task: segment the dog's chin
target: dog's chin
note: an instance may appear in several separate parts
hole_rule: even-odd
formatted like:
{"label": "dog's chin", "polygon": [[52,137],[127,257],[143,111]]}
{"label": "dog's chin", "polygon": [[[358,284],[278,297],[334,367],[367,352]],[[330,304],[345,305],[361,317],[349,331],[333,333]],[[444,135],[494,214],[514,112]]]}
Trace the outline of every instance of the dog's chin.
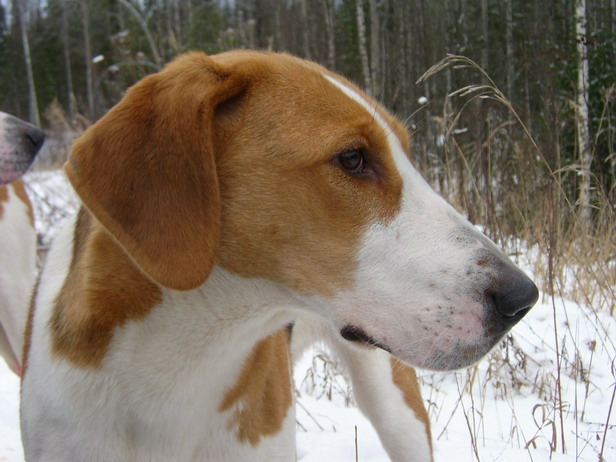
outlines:
{"label": "dog's chin", "polygon": [[429,346],[423,349],[424,353],[421,350],[412,352],[407,355],[394,349],[392,353],[402,361],[412,366],[424,369],[441,372],[452,371],[472,366],[481,360],[493,350],[500,342],[505,334],[486,338],[479,342],[473,343],[469,343],[459,342],[454,348],[446,350],[441,349],[438,345]]}
{"label": "dog's chin", "polygon": [[494,345],[477,345],[473,346],[460,346],[455,352],[437,354],[431,357],[422,358],[416,361],[410,361],[417,367],[439,372],[452,371],[468,367],[476,363],[486,356],[492,349]]}
{"label": "dog's chin", "polygon": [[428,370],[444,372],[456,370],[471,366],[487,355],[500,341],[505,334],[498,335],[474,344],[467,344],[459,343],[449,351],[444,351],[436,345],[422,348],[430,354],[423,354],[419,351],[410,352],[406,351],[398,351],[376,339],[359,327],[352,325],[346,325],[340,329],[341,337],[351,343],[356,347],[370,349],[381,349],[393,355],[410,366]]}

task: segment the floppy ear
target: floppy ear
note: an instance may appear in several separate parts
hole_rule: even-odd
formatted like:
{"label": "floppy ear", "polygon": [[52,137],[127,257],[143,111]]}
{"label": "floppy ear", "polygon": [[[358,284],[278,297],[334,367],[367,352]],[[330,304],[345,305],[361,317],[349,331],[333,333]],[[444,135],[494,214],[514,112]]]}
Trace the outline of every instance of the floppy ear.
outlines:
{"label": "floppy ear", "polygon": [[122,100],[76,141],[64,168],[68,178],[86,206],[96,218],[115,238],[143,271],[156,282],[171,289],[190,291],[205,282],[213,267],[220,234],[220,198],[215,161],[213,126],[217,106],[239,94],[246,88],[246,79],[228,72],[210,58],[200,53],[190,53],[177,59],[159,73],[145,78],[130,89]]}

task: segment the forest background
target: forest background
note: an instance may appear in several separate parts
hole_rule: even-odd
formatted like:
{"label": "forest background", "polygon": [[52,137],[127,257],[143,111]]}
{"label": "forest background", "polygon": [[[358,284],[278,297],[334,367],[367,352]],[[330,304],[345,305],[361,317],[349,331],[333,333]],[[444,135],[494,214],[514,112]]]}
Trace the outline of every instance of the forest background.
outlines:
{"label": "forest background", "polygon": [[[36,169],[59,168],[73,139],[117,102],[128,87],[147,74],[156,71],[180,52],[197,49],[211,54],[239,47],[288,52],[320,63],[350,78],[405,122],[413,137],[412,156],[415,164],[437,190],[508,251],[514,259],[524,258],[545,295],[553,298],[555,347],[554,366],[544,384],[553,403],[555,430],[560,412],[560,442],[564,441],[563,418],[564,403],[559,390],[563,373],[589,388],[589,366],[564,349],[556,321],[556,297],[570,300],[613,317],[616,306],[616,14],[615,0],[201,0],[0,0],[0,109],[45,127],[49,137]],[[608,333],[603,333],[598,345],[610,349],[612,376],[616,377],[616,348]],[[597,321],[597,332],[606,332]],[[608,418],[603,428],[612,428]]]}
{"label": "forest background", "polygon": [[[615,99],[616,53],[616,0],[442,0],[422,1],[400,0],[0,0],[0,109],[52,129],[82,130],[119,100],[127,87],[184,51],[198,49],[212,54],[237,47],[285,51],[319,62],[357,82],[406,123],[413,134],[415,160],[432,184],[496,238],[518,234],[533,241],[549,220],[554,230],[583,230],[584,237],[605,236],[606,225],[613,225],[616,173]],[[486,75],[459,59],[451,58],[436,75],[417,83],[421,75],[448,54],[464,56],[478,64]],[[52,161],[61,161],[64,151],[47,152]],[[615,253],[601,254],[613,261]]]}

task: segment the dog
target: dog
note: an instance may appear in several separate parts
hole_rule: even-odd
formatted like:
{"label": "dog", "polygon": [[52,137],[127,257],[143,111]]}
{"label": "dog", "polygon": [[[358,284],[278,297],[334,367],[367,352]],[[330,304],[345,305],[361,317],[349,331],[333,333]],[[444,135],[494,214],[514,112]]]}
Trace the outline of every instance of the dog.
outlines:
{"label": "dog", "polygon": [[6,113],[0,112],[0,354],[15,373],[20,374],[20,361],[30,293],[34,284],[36,272],[36,238],[33,209],[23,182],[18,180],[32,163],[45,138],[44,132],[36,127]]}
{"label": "dog", "polygon": [[122,100],[75,142],[64,170],[84,205],[60,233],[50,251],[29,318],[24,351],[21,415],[22,434],[27,461],[264,461],[295,460],[295,422],[290,361],[314,338],[327,342],[347,366],[358,404],[371,420],[392,460],[430,461],[431,455],[427,420],[411,366],[440,370],[456,369],[479,361],[529,310],[539,297],[536,286],[487,239],[430,188],[409,160],[410,141],[406,130],[388,113],[347,80],[317,65],[285,54],[237,51],[210,56],[195,52],[184,55],[132,87]]}

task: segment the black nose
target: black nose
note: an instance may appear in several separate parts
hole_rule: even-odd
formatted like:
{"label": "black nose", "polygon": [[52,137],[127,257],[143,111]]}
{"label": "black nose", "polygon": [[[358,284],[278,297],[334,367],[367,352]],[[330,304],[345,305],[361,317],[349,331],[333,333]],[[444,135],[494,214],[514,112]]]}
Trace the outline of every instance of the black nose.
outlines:
{"label": "black nose", "polygon": [[513,323],[518,322],[532,307],[537,302],[539,294],[537,287],[530,279],[525,277],[521,280],[517,280],[514,284],[503,284],[500,290],[489,291],[488,295],[492,298],[496,311],[505,319]]}
{"label": "black nose", "polygon": [[24,135],[28,143],[28,147],[32,155],[36,154],[39,150],[43,144],[45,139],[45,133],[41,130],[33,126],[29,126],[25,131]]}

